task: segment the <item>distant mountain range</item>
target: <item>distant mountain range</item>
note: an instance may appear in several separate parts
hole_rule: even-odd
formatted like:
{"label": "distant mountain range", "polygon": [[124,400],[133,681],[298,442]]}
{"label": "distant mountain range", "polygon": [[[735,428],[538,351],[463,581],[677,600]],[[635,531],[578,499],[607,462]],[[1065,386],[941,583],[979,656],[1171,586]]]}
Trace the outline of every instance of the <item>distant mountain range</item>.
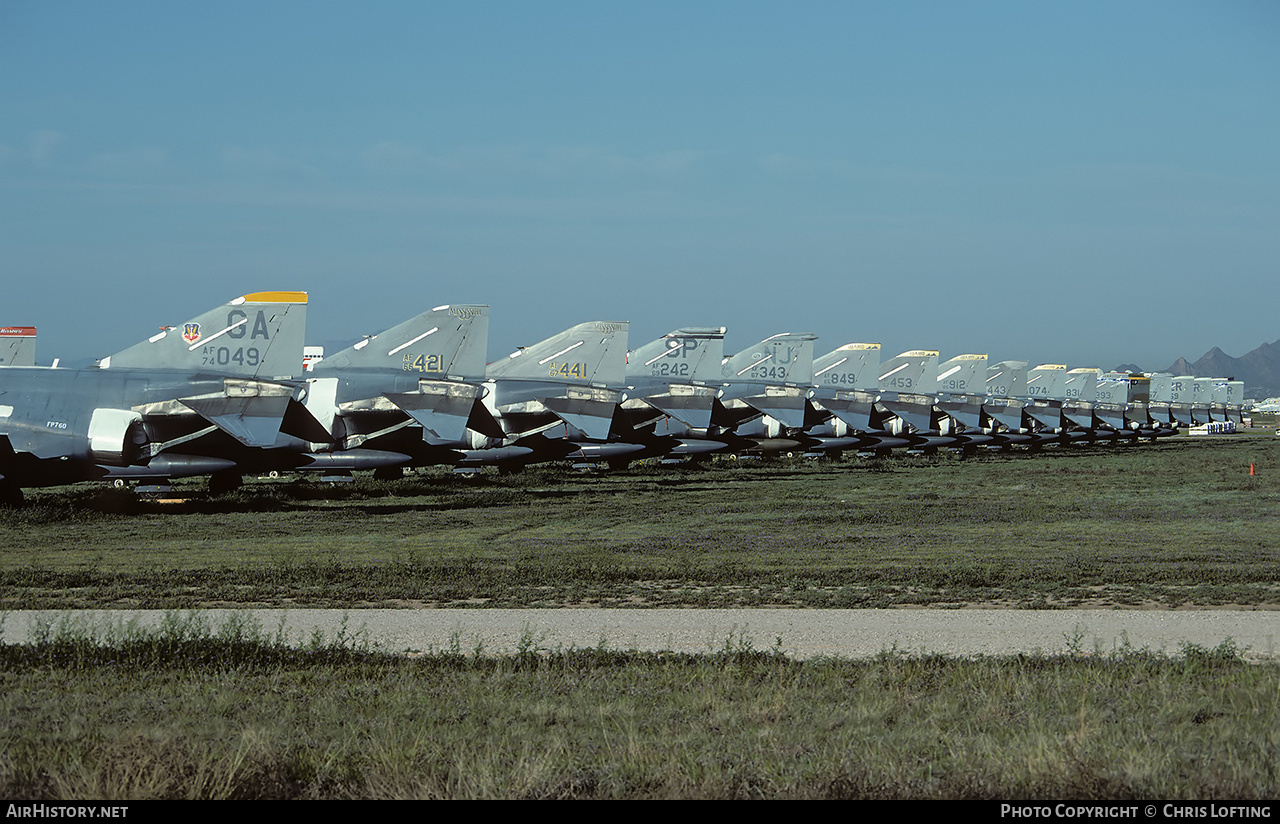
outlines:
{"label": "distant mountain range", "polygon": [[1170,372],[1175,375],[1191,375],[1199,377],[1226,377],[1244,381],[1246,398],[1260,399],[1269,397],[1280,396],[1280,340],[1273,343],[1265,343],[1254,350],[1238,358],[1231,357],[1215,346],[1195,362],[1189,362],[1184,358],[1180,358],[1162,371]]}

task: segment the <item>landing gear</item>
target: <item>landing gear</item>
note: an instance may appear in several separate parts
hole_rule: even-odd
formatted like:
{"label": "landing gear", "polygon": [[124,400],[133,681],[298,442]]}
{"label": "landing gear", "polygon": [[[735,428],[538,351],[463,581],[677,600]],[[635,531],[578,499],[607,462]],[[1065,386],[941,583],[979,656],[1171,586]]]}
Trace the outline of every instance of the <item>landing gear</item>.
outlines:
{"label": "landing gear", "polygon": [[21,488],[14,484],[7,482],[0,482],[0,506],[9,507],[21,507],[25,502],[24,496]]}
{"label": "landing gear", "polygon": [[211,495],[216,496],[228,494],[237,490],[242,486],[242,479],[240,473],[233,471],[226,471],[212,474],[209,479],[209,491]]}
{"label": "landing gear", "polygon": [[373,469],[373,479],[381,481],[389,481],[400,480],[405,476],[402,468],[398,466],[384,466]]}

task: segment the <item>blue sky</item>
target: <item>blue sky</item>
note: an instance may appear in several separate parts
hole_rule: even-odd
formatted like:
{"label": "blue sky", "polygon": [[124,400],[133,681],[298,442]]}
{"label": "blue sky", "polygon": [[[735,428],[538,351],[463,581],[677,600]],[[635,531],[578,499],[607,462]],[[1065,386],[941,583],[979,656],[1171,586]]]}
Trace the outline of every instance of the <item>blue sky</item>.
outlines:
{"label": "blue sky", "polygon": [[1218,345],[1234,356],[1280,337],[1280,5],[1273,2],[368,2],[2,2],[0,16],[0,261],[6,293],[2,323],[38,325],[40,362],[105,355],[244,292],[280,289],[309,291],[309,341],[353,340],[443,302],[492,305],[490,359],[585,320],[630,320],[633,347],[682,325],[727,325],[730,352],[778,331],[816,331],[819,354],[851,341],[881,341],[885,357],[913,347],[1106,369],[1124,361],[1155,369]]}

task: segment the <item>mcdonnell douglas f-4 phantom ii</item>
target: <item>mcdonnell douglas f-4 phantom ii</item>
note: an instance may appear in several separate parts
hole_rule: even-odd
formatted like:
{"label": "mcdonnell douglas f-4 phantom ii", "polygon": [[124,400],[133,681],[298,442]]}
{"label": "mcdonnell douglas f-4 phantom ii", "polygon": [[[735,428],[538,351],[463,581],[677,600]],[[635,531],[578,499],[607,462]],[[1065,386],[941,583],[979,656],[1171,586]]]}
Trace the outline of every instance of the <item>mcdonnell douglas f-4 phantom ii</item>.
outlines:
{"label": "mcdonnell douglas f-4 phantom ii", "polygon": [[493,421],[476,423],[474,416],[489,417],[476,402],[484,396],[489,314],[488,305],[446,305],[432,309],[313,364],[308,371],[304,404],[317,424],[305,445],[297,445],[303,454],[298,469],[348,470],[365,469],[398,473],[401,466],[456,462],[470,445],[467,422],[500,436]]}
{"label": "mcdonnell douglas f-4 phantom ii", "polygon": [[[722,357],[724,328],[695,328],[678,330],[632,353],[628,369],[629,391],[635,396],[623,406],[636,429],[623,436],[642,441],[645,450],[634,458],[653,454],[694,456],[719,451],[774,451],[795,448],[812,442],[801,431],[814,422],[808,419],[808,400],[813,384],[813,343],[817,337],[809,333],[783,333],[769,337],[729,358]],[[668,417],[658,422],[654,416],[636,415],[646,405],[664,413]]]}
{"label": "mcdonnell douglas f-4 phantom ii", "polygon": [[615,413],[622,399],[625,380],[628,322],[596,322],[580,324],[490,364],[486,370],[484,407],[499,428],[493,432],[470,429],[471,448],[464,450],[459,467],[495,465],[504,470],[517,469],[529,463],[570,457],[597,460],[641,449],[637,445],[609,442]]}
{"label": "mcdonnell douglas f-4 phantom ii", "polygon": [[724,327],[687,327],[676,330],[629,353],[626,366],[627,396],[621,407],[622,426],[617,427],[621,440],[643,444],[644,450],[621,457],[620,461],[649,456],[693,456],[723,450],[729,445],[712,437],[712,418],[721,395]]}
{"label": "mcdonnell douglas f-4 phantom ii", "polygon": [[168,327],[140,343],[101,361],[97,367],[78,369],[20,366],[0,370],[0,498],[21,501],[21,488],[104,478],[161,478],[235,471],[237,457],[278,445],[280,426],[296,385],[287,380],[300,371],[305,322],[306,292],[261,292],[239,297],[178,327]]}

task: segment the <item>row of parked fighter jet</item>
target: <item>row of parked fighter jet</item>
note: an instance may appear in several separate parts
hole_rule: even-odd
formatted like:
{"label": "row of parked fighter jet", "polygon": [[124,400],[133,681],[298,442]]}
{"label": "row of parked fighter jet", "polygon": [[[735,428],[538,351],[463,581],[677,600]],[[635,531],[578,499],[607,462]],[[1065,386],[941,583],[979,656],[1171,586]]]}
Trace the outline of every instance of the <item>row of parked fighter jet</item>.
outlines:
{"label": "row of parked fighter jet", "polygon": [[157,480],[208,474],[215,489],[234,487],[244,473],[298,469],[391,471],[427,464],[512,468],[551,459],[620,464],[646,457],[691,458],[716,453],[885,451],[895,448],[996,447],[1158,437],[1195,423],[1240,420],[1243,388],[1236,382],[1113,373],[1010,361],[990,365],[986,355],[961,355],[939,364],[937,351],[915,350],[881,362],[879,344],[851,343],[815,359],[812,334],[782,333],[724,358],[724,328],[682,328],[629,352],[626,322],[586,322],[487,364],[488,306],[439,306],[303,368],[306,296],[302,291],[248,294],[81,370],[33,366],[27,327],[0,331],[6,368],[0,371],[0,493],[11,502],[27,487],[98,479]]}

